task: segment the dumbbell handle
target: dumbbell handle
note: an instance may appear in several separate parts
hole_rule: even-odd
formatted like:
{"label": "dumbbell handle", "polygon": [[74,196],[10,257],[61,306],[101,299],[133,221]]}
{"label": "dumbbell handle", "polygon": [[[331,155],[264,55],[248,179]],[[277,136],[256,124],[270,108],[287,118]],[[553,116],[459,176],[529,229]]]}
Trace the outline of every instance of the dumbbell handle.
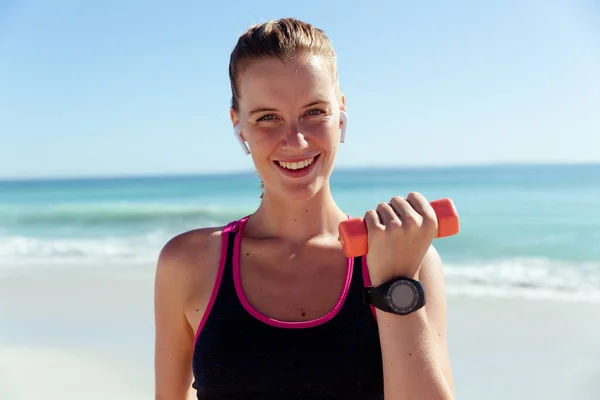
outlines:
{"label": "dumbbell handle", "polygon": [[[366,255],[368,251],[368,241],[366,224],[362,218],[357,217],[346,220],[339,224],[339,237],[342,244],[345,255],[350,258]],[[454,235],[458,233],[460,228],[458,213],[451,199],[445,198],[436,200],[429,202],[436,214],[438,221],[438,229],[436,237],[440,238]]]}

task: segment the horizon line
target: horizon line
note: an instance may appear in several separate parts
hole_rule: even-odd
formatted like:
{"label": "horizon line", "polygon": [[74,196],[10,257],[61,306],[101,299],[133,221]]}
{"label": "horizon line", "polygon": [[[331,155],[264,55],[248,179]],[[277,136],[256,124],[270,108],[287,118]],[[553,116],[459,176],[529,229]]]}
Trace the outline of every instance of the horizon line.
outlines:
{"label": "horizon line", "polygon": [[[338,166],[334,167],[333,173],[338,172],[367,171],[384,171],[396,170],[400,171],[453,169],[476,168],[512,167],[577,166],[600,166],[600,161],[517,161],[511,162],[468,163],[421,165],[368,165],[353,167],[355,166]],[[65,181],[90,180],[135,179],[143,178],[146,179],[163,178],[186,177],[217,177],[221,176],[226,177],[251,175],[256,174],[256,170],[250,169],[237,169],[239,170],[205,172],[197,171],[160,173],[158,172],[145,172],[134,174],[102,174],[70,175],[42,176],[4,177],[0,176],[0,183],[42,181]]]}

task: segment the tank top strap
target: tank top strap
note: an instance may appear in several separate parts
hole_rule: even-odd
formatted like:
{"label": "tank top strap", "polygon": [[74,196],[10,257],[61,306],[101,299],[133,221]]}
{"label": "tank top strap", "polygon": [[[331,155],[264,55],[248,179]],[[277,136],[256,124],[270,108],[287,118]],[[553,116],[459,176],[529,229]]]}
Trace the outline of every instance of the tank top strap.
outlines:
{"label": "tank top strap", "polygon": [[220,284],[220,292],[223,292],[226,298],[236,298],[229,295],[236,295],[237,297],[234,280],[234,266],[239,260],[239,253],[241,237],[241,232],[240,228],[243,222],[247,221],[248,215],[238,220],[232,221],[223,229],[221,238],[222,242],[221,248],[220,265],[222,277]]}

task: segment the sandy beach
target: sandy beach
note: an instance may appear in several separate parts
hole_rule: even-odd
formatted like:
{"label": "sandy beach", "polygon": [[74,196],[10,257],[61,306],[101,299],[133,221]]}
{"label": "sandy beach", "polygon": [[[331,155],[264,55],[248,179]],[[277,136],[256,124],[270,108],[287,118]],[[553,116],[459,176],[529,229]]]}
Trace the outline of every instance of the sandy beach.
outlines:
{"label": "sandy beach", "polygon": [[[140,268],[126,274],[114,269],[104,271],[60,270],[46,273],[37,268],[35,275],[6,273],[0,277],[0,399],[12,400],[47,399],[153,399],[153,268]],[[595,303],[450,295],[448,309],[449,342],[457,399],[466,400],[495,399],[592,400],[597,398],[600,387],[600,305]]]}

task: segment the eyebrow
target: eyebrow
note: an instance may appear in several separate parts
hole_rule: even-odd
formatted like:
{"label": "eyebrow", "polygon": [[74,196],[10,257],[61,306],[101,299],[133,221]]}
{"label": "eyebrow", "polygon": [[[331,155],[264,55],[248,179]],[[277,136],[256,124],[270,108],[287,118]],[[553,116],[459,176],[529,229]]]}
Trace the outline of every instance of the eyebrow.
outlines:
{"label": "eyebrow", "polygon": [[[278,110],[274,108],[263,107],[259,107],[254,109],[249,112],[249,115],[253,115],[257,113],[266,112],[274,112]],[[318,99],[316,100],[311,102],[303,106],[302,108],[306,108],[319,104],[327,104],[328,106],[331,104],[328,100],[322,99]]]}

